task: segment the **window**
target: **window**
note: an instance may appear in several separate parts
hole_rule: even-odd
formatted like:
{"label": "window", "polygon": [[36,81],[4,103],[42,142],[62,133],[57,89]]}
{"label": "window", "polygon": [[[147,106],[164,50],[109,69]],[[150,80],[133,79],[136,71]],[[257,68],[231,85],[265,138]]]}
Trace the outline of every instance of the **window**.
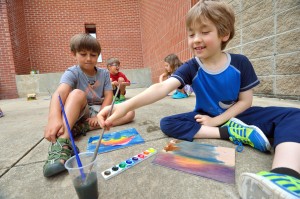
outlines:
{"label": "window", "polygon": [[[86,24],[85,27],[85,32],[89,34],[95,38],[96,38],[96,25],[94,24]],[[98,58],[97,62],[102,62],[102,57],[101,52]]]}

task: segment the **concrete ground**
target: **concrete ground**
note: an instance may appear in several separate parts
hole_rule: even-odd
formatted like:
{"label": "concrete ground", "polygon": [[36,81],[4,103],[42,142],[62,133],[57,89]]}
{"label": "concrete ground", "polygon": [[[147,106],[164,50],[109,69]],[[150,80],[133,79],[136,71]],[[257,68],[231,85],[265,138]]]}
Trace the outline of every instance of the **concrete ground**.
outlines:
{"label": "concrete ground", "polygon": [[[236,161],[236,184],[228,184],[155,165],[151,163],[155,156],[148,159],[107,181],[99,174],[106,169],[151,147],[161,151],[171,138],[164,136],[159,127],[159,120],[164,116],[184,112],[192,111],[194,107],[195,95],[186,99],[174,100],[169,96],[160,101],[137,110],[134,122],[121,126],[113,128],[109,131],[117,131],[129,128],[136,128],[144,139],[146,143],[98,155],[98,186],[100,197],[104,199],[109,198],[180,198],[239,198],[237,191],[238,176],[243,172],[258,172],[262,170],[269,170],[271,167],[273,154],[264,154],[247,146],[242,153],[235,153]],[[46,125],[50,96],[41,96],[36,100],[28,101],[24,98],[0,101],[0,106],[5,115],[0,121],[0,198],[11,199],[69,198],[78,198],[67,172],[51,178],[43,177],[42,169],[47,156],[49,142],[43,138],[43,130]],[[283,106],[300,107],[300,102],[255,97],[253,105],[267,106],[272,105]],[[86,136],[80,137],[76,142],[81,152],[86,151],[87,141],[90,136],[98,135],[100,130],[90,131]],[[230,141],[198,139],[193,142],[206,143],[225,147],[236,148]],[[127,99],[131,97],[145,89],[128,89]]]}

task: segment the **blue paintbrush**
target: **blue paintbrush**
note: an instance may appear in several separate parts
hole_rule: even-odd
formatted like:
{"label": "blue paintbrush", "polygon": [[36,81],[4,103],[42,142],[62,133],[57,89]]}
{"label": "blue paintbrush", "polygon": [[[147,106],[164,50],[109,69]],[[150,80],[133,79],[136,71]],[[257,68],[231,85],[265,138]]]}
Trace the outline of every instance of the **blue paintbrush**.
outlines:
{"label": "blue paintbrush", "polygon": [[[63,116],[65,120],[69,135],[72,145],[73,149],[75,153],[76,159],[78,166],[79,167],[82,167],[82,164],[79,157],[76,147],[72,134],[68,121],[64,108],[64,106],[61,98],[59,94],[59,100],[63,115]],[[83,182],[85,179],[86,178],[82,168],[80,170],[80,171]]]}

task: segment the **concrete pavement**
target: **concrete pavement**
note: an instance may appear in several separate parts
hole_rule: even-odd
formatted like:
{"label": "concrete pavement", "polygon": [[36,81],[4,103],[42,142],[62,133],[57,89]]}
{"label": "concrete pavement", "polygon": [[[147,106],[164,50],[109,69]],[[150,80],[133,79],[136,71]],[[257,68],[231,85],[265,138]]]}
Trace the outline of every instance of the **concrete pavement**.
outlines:
{"label": "concrete pavement", "polygon": [[[273,154],[264,154],[247,146],[242,153],[236,153],[236,184],[227,184],[155,165],[151,163],[155,157],[150,158],[120,174],[108,180],[104,180],[100,174],[104,170],[150,147],[161,150],[171,138],[165,136],[159,128],[160,118],[168,115],[190,111],[194,109],[195,96],[193,95],[188,98],[174,101],[169,95],[160,101],[137,110],[134,122],[121,126],[113,128],[109,131],[117,131],[129,128],[136,128],[144,139],[146,143],[98,155],[98,186],[100,197],[104,199],[109,198],[181,198],[239,198],[237,191],[238,176],[243,172],[258,172],[262,170],[269,170],[271,167]],[[43,138],[43,130],[46,125],[50,96],[38,96],[37,100],[28,101],[24,98],[0,101],[0,106],[5,115],[0,121],[0,199],[11,199],[70,198],[78,198],[67,172],[51,178],[43,178],[42,168],[47,157],[49,142]],[[266,98],[255,97],[254,105],[266,106],[270,105],[300,107],[300,102]],[[86,151],[87,141],[90,136],[98,135],[101,131],[95,130],[77,139],[76,143],[81,152]],[[205,143],[225,147],[236,148],[230,141],[198,139],[193,142]],[[142,87],[134,89],[128,89],[127,99],[145,90]]]}

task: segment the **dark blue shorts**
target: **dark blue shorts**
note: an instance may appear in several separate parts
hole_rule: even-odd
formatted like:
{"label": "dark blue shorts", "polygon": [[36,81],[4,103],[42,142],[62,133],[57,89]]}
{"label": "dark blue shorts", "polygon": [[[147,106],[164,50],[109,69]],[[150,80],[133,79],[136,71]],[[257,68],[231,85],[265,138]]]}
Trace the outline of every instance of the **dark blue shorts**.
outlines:
{"label": "dark blue shorts", "polygon": [[[296,108],[284,107],[252,107],[235,117],[249,125],[254,125],[261,129],[268,138],[274,138],[274,147],[281,143],[286,142],[295,142],[300,143],[300,109]],[[202,126],[193,118],[198,114],[202,114],[209,115],[204,112],[189,112],[176,115],[169,116],[161,119],[160,123],[161,129],[166,135],[179,139],[185,140],[192,141],[194,136],[199,130]]]}

